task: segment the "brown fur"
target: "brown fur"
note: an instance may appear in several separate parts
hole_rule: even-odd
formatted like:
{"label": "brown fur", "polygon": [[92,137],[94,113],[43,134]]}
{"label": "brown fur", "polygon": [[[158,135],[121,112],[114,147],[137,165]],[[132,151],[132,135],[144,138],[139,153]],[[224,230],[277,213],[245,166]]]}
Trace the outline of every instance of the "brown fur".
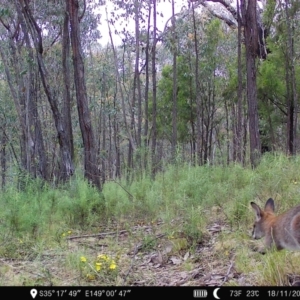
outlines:
{"label": "brown fur", "polygon": [[278,250],[284,249],[296,250],[300,250],[300,205],[297,206],[277,216],[274,213],[275,207],[273,199],[270,198],[266,203],[263,211],[256,203],[252,202],[251,201],[251,205],[255,213],[256,217],[256,221],[255,221],[252,234],[253,238],[257,239],[265,237],[265,243],[267,248],[271,248],[273,243]]}

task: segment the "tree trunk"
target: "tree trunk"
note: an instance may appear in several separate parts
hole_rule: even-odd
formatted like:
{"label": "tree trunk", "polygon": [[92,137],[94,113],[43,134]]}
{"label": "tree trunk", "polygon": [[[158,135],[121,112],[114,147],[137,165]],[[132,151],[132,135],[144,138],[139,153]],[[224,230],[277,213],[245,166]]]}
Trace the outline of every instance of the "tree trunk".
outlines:
{"label": "tree trunk", "polygon": [[232,159],[233,161],[237,161],[237,122],[236,109],[234,101],[232,104],[231,102],[231,123],[232,139],[233,146],[232,147]]}
{"label": "tree trunk", "polygon": [[0,151],[1,169],[1,186],[3,191],[6,185],[6,172],[7,168],[6,148],[6,144],[7,140],[6,135],[6,124],[5,117],[0,116],[2,117],[0,118],[1,124],[1,147]]}
{"label": "tree trunk", "polygon": [[259,133],[257,95],[256,72],[256,57],[258,44],[257,42],[258,38],[257,34],[256,5],[256,1],[247,1],[248,5],[245,4],[246,0],[241,0],[241,9],[243,17],[246,53],[247,85],[248,114],[249,118],[249,125],[250,147],[250,160],[252,167],[256,167],[259,162],[261,154],[261,146]]}
{"label": "tree trunk", "polygon": [[71,104],[71,100],[70,89],[71,85],[70,70],[70,47],[69,24],[69,17],[67,11],[65,11],[62,38],[62,68],[64,84],[63,99],[63,116],[65,123],[66,132],[66,136],[71,155],[71,159],[74,160],[74,152],[73,133],[72,127]]}
{"label": "tree trunk", "polygon": [[156,149],[157,145],[157,122],[156,118],[157,112],[157,92],[156,71],[156,55],[157,33],[157,29],[156,14],[157,16],[156,7],[156,0],[153,0],[153,36],[152,57],[152,86],[153,84],[152,95],[153,104],[152,111],[152,142],[151,146],[152,166],[152,174],[155,174],[157,169]]}
{"label": "tree trunk", "polygon": [[[232,27],[236,27],[239,22],[239,14],[238,10],[232,4],[233,0],[189,0],[192,2],[198,2],[209,10],[211,14],[220,19],[224,21],[228,26]],[[256,39],[252,41],[254,46],[256,49],[256,55],[260,58],[265,59],[267,56],[266,39],[268,35],[270,30],[269,26],[263,23],[262,19],[262,15],[263,11],[260,7],[256,10],[256,14],[258,11],[259,13],[255,19],[256,23],[256,32],[259,33]],[[247,3],[257,6],[256,5],[257,0],[241,0],[241,3],[244,3],[247,7]],[[263,10],[266,6],[266,1],[259,1],[263,5]],[[219,6],[215,5],[211,6],[211,2],[219,3]],[[275,3],[277,1],[271,1]]]}
{"label": "tree trunk", "polygon": [[175,161],[176,157],[177,134],[177,81],[177,43],[176,24],[174,2],[174,0],[172,0],[172,40],[173,46],[172,44],[173,50],[173,94],[172,101],[172,129],[171,150],[171,156],[173,161]]}
{"label": "tree trunk", "polygon": [[[105,182],[106,178],[106,163],[107,159],[106,152],[107,154],[106,145],[106,134],[107,130],[110,131],[110,129],[109,125],[110,125],[109,123],[107,127],[106,114],[106,109],[104,101],[102,100],[101,102],[101,108],[99,126],[101,126],[103,128],[102,133],[102,145],[99,145],[99,151],[100,157],[105,157],[103,158],[102,159],[102,170],[101,170],[103,175],[101,180],[102,186]],[[100,135],[99,137],[99,144],[100,142]],[[102,98],[106,99],[103,97],[101,98],[104,99]]]}
{"label": "tree trunk", "polygon": [[97,160],[96,149],[93,130],[91,120],[90,111],[88,105],[87,93],[86,89],[84,67],[84,63],[82,53],[79,19],[78,13],[79,5],[78,0],[67,0],[67,9],[70,19],[71,35],[71,40],[73,59],[74,77],[78,111],[80,127],[84,146],[84,174],[87,179],[97,187],[100,188],[100,179]]}
{"label": "tree trunk", "polygon": [[[115,156],[116,154],[114,165],[115,165],[114,178],[119,178],[121,175],[121,156],[120,145],[119,130],[119,126],[116,113],[115,115],[114,113],[113,126],[114,134],[113,136],[115,148]],[[117,102],[116,95],[114,97],[114,109],[117,110],[116,105],[117,107]]]}
{"label": "tree trunk", "polygon": [[141,90],[140,73],[139,69],[140,59],[140,26],[139,22],[140,14],[140,1],[135,0],[134,7],[135,5],[135,35],[136,39],[135,48],[136,59],[135,60],[134,81],[134,98],[135,100],[137,96],[137,135],[136,139],[137,143],[137,147],[141,147],[142,119],[142,101]]}
{"label": "tree trunk", "polygon": [[[2,62],[4,69],[9,88],[14,102],[15,108],[17,112],[19,123],[19,132],[21,164],[20,165],[25,171],[27,167],[27,148],[31,140],[31,136],[28,136],[28,132],[25,119],[24,105],[22,105],[21,96],[19,95],[20,89],[16,89],[19,85],[20,81],[18,77],[19,77],[20,71],[18,64],[18,60],[16,54],[16,48],[13,41],[11,37],[9,37],[9,41],[12,55],[12,61],[16,62],[13,65],[15,70],[11,71],[10,67],[10,62],[8,61],[8,57],[0,45],[0,51]],[[15,80],[14,82],[13,75],[13,71],[15,74]]]}
{"label": "tree trunk", "polygon": [[[121,78],[119,70],[118,59],[115,47],[113,41],[111,30],[109,23],[110,22],[107,22],[109,34],[114,60],[114,64],[116,80],[116,93],[118,89],[120,94],[121,99],[121,103],[123,119],[124,124],[127,135],[130,145],[129,150],[131,147],[134,151],[136,149],[134,141],[127,121],[126,112],[125,98],[121,82]],[[119,169],[117,170],[120,170],[120,162],[119,160],[118,165]],[[115,124],[114,128],[116,129],[118,127],[116,123]],[[106,17],[107,15],[107,10],[106,12]],[[119,150],[119,148],[115,150]],[[119,138],[116,139],[119,140]],[[116,100],[115,98],[114,101]],[[121,152],[116,152],[119,153]]]}
{"label": "tree trunk", "polygon": [[22,7],[25,20],[27,21],[27,25],[30,30],[34,44],[41,79],[44,89],[46,95],[51,108],[58,136],[58,139],[60,147],[61,161],[62,169],[60,173],[61,179],[65,180],[73,174],[74,170],[73,162],[71,156],[70,147],[69,149],[68,139],[64,125],[64,121],[62,116],[59,110],[57,101],[53,95],[49,84],[49,80],[44,62],[43,55],[43,45],[42,40],[41,29],[38,25],[32,14],[29,3],[31,1],[25,0]]}
{"label": "tree trunk", "polygon": [[237,108],[236,129],[235,135],[236,141],[235,143],[236,147],[236,155],[237,161],[241,163],[242,161],[242,142],[243,134],[242,122],[243,114],[242,116],[243,109],[242,111],[243,89],[242,64],[242,60],[241,47],[242,42],[241,41],[241,27],[242,25],[240,15],[240,7],[239,0],[237,0],[237,9],[238,17],[237,15],[238,25],[238,81],[237,102]]}
{"label": "tree trunk", "polygon": [[[30,161],[31,167],[32,168],[31,173],[40,177],[48,181],[48,161],[45,148],[42,130],[42,128],[38,111],[38,105],[37,86],[34,82],[39,81],[35,77],[33,66],[36,64],[31,63],[28,67],[29,70],[27,78],[26,91],[26,106],[26,121],[28,133],[28,136],[32,136],[32,145],[30,148],[28,153],[31,153],[31,157],[27,160]],[[27,27],[23,19],[22,19],[21,24],[29,57],[32,62],[34,61],[34,56],[31,44]],[[37,156],[38,165],[35,161]],[[38,73],[37,69],[35,73]]]}
{"label": "tree trunk", "polygon": [[209,158],[212,162],[213,164],[213,153],[212,155],[213,149],[213,132],[215,125],[216,127],[215,119],[215,115],[217,110],[216,105],[216,101],[217,101],[216,97],[215,82],[216,77],[215,76],[215,72],[213,76],[212,87],[210,105],[210,116],[211,126],[209,130],[208,142],[209,146],[209,151],[208,156]]}
{"label": "tree trunk", "polygon": [[[227,165],[229,165],[230,159],[230,145],[229,126],[229,111],[227,99],[225,99],[224,104],[225,111],[226,127],[226,161]],[[220,148],[221,150],[221,147]]]}
{"label": "tree trunk", "polygon": [[200,93],[199,62],[198,40],[197,33],[196,20],[195,18],[194,3],[192,3],[192,10],[193,24],[194,36],[195,58],[195,81],[196,109],[196,138],[197,152],[197,156],[198,164],[203,164],[202,157],[203,134],[203,122],[201,104]]}
{"label": "tree trunk", "polygon": [[[47,163],[46,152],[44,148],[43,138],[41,132],[41,125],[39,121],[36,98],[34,67],[34,57],[29,37],[28,30],[23,18],[18,2],[14,2],[19,21],[16,27],[5,26],[8,34],[9,44],[11,52],[11,59],[10,64],[7,56],[4,52],[4,48],[0,50],[3,63],[8,83],[14,102],[17,112],[20,124],[20,142],[22,167],[30,174],[34,177],[39,176],[44,179],[48,179],[47,172]],[[21,43],[16,37],[16,32],[23,30],[23,39]],[[29,55],[26,60],[22,59],[19,54],[24,55],[22,48],[25,44],[25,55]],[[28,70],[25,74],[20,70]],[[15,32],[11,32],[12,27]],[[11,63],[12,68],[8,67]]]}
{"label": "tree trunk", "polygon": [[292,28],[290,20],[289,10],[290,5],[289,0],[286,0],[285,5],[284,3],[285,9],[285,15],[287,35],[286,42],[287,53],[286,58],[286,77],[287,99],[287,151],[290,155],[294,155],[296,152],[296,140],[297,118],[297,109],[298,97],[296,85],[295,71],[294,62],[295,57],[294,52],[294,44],[292,32]]}
{"label": "tree trunk", "polygon": [[[195,113],[192,108],[190,111],[191,136],[191,142],[190,140],[191,146],[191,160],[193,165],[196,165],[197,161],[197,139],[196,134],[197,136],[197,131],[195,127]],[[191,75],[189,78],[189,96],[190,102],[189,104],[191,108],[193,107],[194,103],[194,97],[193,93],[194,79]],[[189,51],[189,71],[190,73],[194,72],[192,64],[192,58],[193,54],[192,51]]]}
{"label": "tree trunk", "polygon": [[[148,15],[148,22],[146,43],[145,52],[145,94],[144,99],[145,103],[144,108],[144,144],[145,150],[148,149],[149,143],[148,131],[149,129],[149,88],[150,76],[149,71],[150,57],[149,53],[150,45],[150,34],[151,12],[151,7],[152,7],[150,2],[148,2],[148,8],[149,6]],[[144,151],[145,155],[144,156],[144,166],[146,169],[148,157],[148,152]]]}

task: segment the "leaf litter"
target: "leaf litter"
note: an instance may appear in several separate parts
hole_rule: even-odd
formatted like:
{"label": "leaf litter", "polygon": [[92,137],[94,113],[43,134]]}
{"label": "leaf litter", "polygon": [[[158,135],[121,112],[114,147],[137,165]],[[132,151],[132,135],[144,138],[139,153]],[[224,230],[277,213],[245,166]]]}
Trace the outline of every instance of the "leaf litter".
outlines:
{"label": "leaf litter", "polygon": [[[51,286],[110,285],[133,286],[220,286],[228,284],[232,280],[239,285],[252,285],[250,277],[240,273],[235,269],[235,249],[226,250],[226,243],[220,243],[219,236],[224,232],[229,233],[229,227],[222,221],[214,221],[208,225],[203,239],[197,244],[190,244],[181,233],[176,236],[167,234],[167,228],[163,222],[147,225],[136,225],[129,229],[115,230],[108,228],[101,233],[97,234],[85,232],[76,232],[76,235],[65,238],[65,244],[58,248],[46,249],[34,258],[25,256],[21,259],[15,259],[0,257],[0,279],[1,285],[37,285]],[[79,257],[79,253],[89,257],[95,257],[101,253],[112,255],[119,252],[118,273],[117,279],[110,282],[104,282],[96,279],[91,281],[81,275],[77,267],[67,261]],[[299,277],[289,274],[289,281],[291,285],[298,285],[300,281]]]}

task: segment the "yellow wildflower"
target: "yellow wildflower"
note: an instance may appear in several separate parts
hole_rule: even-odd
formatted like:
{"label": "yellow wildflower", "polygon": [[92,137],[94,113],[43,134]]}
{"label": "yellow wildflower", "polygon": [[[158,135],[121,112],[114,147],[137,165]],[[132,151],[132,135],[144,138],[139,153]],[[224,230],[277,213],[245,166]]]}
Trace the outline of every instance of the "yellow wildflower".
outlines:
{"label": "yellow wildflower", "polygon": [[107,255],[103,254],[101,254],[97,256],[98,259],[107,260],[108,260],[108,259]]}
{"label": "yellow wildflower", "polygon": [[116,264],[113,260],[110,265],[109,269],[113,270],[116,269]]}
{"label": "yellow wildflower", "polygon": [[72,232],[70,229],[67,233],[70,235]]}
{"label": "yellow wildflower", "polygon": [[88,280],[95,280],[95,275],[91,274],[87,274],[86,276]]}
{"label": "yellow wildflower", "polygon": [[81,262],[86,262],[87,261],[86,257],[82,256],[80,258]]}
{"label": "yellow wildflower", "polygon": [[101,269],[102,264],[97,262],[96,263],[96,270],[98,271],[102,270]]}

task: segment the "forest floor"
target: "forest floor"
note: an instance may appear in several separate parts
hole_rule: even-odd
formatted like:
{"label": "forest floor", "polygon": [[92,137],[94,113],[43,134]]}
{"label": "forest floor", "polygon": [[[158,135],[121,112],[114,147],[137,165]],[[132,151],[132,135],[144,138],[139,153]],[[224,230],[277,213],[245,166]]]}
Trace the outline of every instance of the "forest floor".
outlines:
{"label": "forest floor", "polygon": [[[251,250],[249,233],[238,233],[233,231],[223,218],[213,218],[207,224],[200,243],[191,245],[188,237],[182,235],[180,228],[180,220],[174,220],[169,224],[157,221],[147,225],[141,222],[131,226],[112,223],[109,227],[100,228],[100,233],[93,233],[80,231],[69,233],[62,241],[60,247],[43,246],[43,250],[35,249],[29,253],[24,250],[23,257],[20,250],[20,258],[16,259],[0,258],[1,263],[0,272],[1,285],[81,286],[106,285],[133,286],[212,286],[233,285],[237,286],[258,285],[259,278],[255,272],[243,272],[240,264],[256,264],[262,255]],[[292,285],[300,279],[290,274],[285,276],[283,285]],[[105,260],[110,262],[105,267]],[[98,258],[102,256],[102,262]],[[114,265],[111,269],[112,261]]]}
{"label": "forest floor", "polygon": [[154,181],[150,176],[146,176],[132,182],[122,181],[118,182],[110,181],[106,182],[100,195],[98,190],[91,188],[88,183],[78,178],[58,188],[43,186],[35,182],[29,182],[25,190],[7,189],[0,196],[0,286],[223,286],[286,286],[300,284],[300,251],[269,251],[264,256],[255,250],[265,242],[251,239],[251,231],[255,216],[250,205],[251,200],[263,206],[264,200],[273,197],[276,202],[276,212],[281,213],[299,203],[300,181],[299,169],[300,156],[291,159],[283,155],[265,156],[258,168],[243,168],[238,165],[193,167],[189,165],[169,166],[163,173],[157,174]]}
{"label": "forest floor", "polygon": [[[146,224],[140,223],[130,226],[122,226],[114,224],[100,229],[100,233],[93,233],[76,231],[65,237],[65,242],[61,242],[61,247],[46,247],[41,251],[26,252],[26,247],[19,248],[19,258],[0,258],[1,264],[1,285],[28,285],[32,284],[39,285],[101,285],[101,279],[104,285],[113,283],[108,281],[107,270],[103,270],[105,276],[101,276],[101,271],[97,272],[95,265],[98,256],[102,254],[112,258],[116,262],[117,276],[110,276],[116,285],[142,285],[169,286],[192,285],[221,285],[233,278],[239,279],[242,284],[246,284],[245,278],[234,269],[234,253],[227,254],[227,260],[217,258],[214,249],[216,238],[223,230],[227,230],[225,224],[220,220],[209,225],[205,234],[202,238],[200,244],[193,245],[191,250],[188,239],[180,234],[179,226],[180,220],[173,220],[173,225],[160,222]],[[170,227],[177,227],[177,231],[170,232]],[[27,242],[19,241],[23,244]]]}

